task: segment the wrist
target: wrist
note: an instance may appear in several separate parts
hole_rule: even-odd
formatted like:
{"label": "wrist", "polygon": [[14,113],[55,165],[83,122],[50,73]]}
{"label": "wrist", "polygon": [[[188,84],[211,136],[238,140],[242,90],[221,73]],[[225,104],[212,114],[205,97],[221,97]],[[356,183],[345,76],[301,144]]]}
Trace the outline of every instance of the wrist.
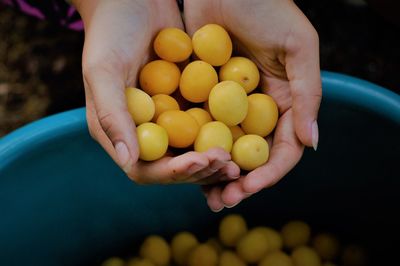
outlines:
{"label": "wrist", "polygon": [[142,1],[138,0],[120,0],[116,1],[112,0],[70,0],[71,3],[76,9],[80,15],[86,29],[90,28],[90,24],[94,17],[99,13],[103,18],[105,14],[113,14],[116,12],[122,14],[129,12],[134,15],[138,15],[140,17],[151,17],[152,12],[158,12],[162,11],[162,7],[160,11],[158,8],[164,6],[167,2],[176,0],[171,0],[167,1],[163,0]]}

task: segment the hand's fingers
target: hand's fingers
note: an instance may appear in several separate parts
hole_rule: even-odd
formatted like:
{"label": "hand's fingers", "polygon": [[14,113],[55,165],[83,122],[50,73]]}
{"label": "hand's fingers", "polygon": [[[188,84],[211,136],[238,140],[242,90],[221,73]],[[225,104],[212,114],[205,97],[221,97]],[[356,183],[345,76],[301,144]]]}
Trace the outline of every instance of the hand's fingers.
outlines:
{"label": "hand's fingers", "polygon": [[204,185],[213,184],[231,181],[238,179],[240,176],[240,169],[238,165],[231,161],[230,160],[225,166],[213,174],[205,178],[201,179],[197,181],[196,180],[190,181],[196,184]]}
{"label": "hand's fingers", "polygon": [[212,175],[227,165],[231,158],[230,154],[221,148],[212,148],[203,153],[208,159],[209,163],[208,167],[205,168],[198,172],[193,175],[193,180],[194,182]]}
{"label": "hand's fingers", "polygon": [[207,184],[213,184],[236,179],[240,177],[240,168],[235,163],[231,161],[231,155],[227,152],[221,148],[212,148],[202,154],[206,155],[209,160],[209,167],[207,167],[192,176],[192,178],[188,179],[187,182],[192,183],[204,185]]}
{"label": "hand's fingers", "polygon": [[104,132],[97,118],[96,110],[95,109],[94,104],[90,90],[85,89],[86,107],[86,116],[88,127],[89,132],[92,138],[98,142],[103,148],[111,157],[114,161],[117,161],[115,150],[110,140],[106,134]]}
{"label": "hand's fingers", "polygon": [[207,197],[207,203],[212,211],[217,212],[221,211],[224,207],[224,205],[221,198],[221,194],[222,190],[220,186],[213,186],[210,190]]}
{"label": "hand's fingers", "polygon": [[238,179],[240,176],[240,169],[234,162],[230,161],[222,168],[216,172],[208,176],[201,179],[199,179],[193,178],[188,180],[189,183],[193,183],[203,185],[215,184],[220,183],[224,183]]}
{"label": "hand's fingers", "polygon": [[302,143],[315,149],[317,148],[318,140],[318,131],[317,120],[322,94],[320,75],[319,54],[319,45],[318,34],[305,17],[296,27],[292,34],[288,39],[286,47],[287,51],[285,61],[287,74],[292,94],[293,104],[292,104],[296,134]]}
{"label": "hand's fingers", "polygon": [[242,181],[243,183],[243,177],[233,182],[228,183],[223,190],[221,196],[223,202],[225,207],[230,208],[234,207],[238,204],[244,199],[250,195],[251,194],[247,193],[243,190],[243,186]]}
{"label": "hand's fingers", "polygon": [[188,152],[176,157],[165,157],[153,162],[138,161],[138,163],[132,167],[132,169],[127,175],[137,183],[146,184],[157,184],[180,183],[186,183],[193,175],[209,166],[209,162],[207,157],[204,154],[195,152]]}
{"label": "hand's fingers", "polygon": [[202,185],[201,188],[202,193],[204,194],[205,198],[208,198],[209,195],[211,190],[212,186],[206,185]]}
{"label": "hand's fingers", "polygon": [[224,167],[220,169],[220,172],[226,176],[227,178],[227,180],[234,180],[239,178],[240,176],[240,168],[237,164],[232,161],[229,161]]}
{"label": "hand's fingers", "polygon": [[296,165],[302,156],[304,150],[304,146],[299,141],[296,135],[293,125],[293,116],[292,111],[290,108],[279,120],[275,133],[269,159],[267,163],[252,171],[243,179],[243,191],[247,193],[255,193],[276,183]]}
{"label": "hand's fingers", "polygon": [[191,183],[197,184],[200,185],[211,185],[216,184],[229,180],[229,178],[224,174],[219,171],[217,171],[209,176],[199,180],[188,181]]}
{"label": "hand's fingers", "polygon": [[135,130],[135,125],[130,115],[127,110],[125,96],[125,89],[124,80],[121,74],[107,69],[100,66],[89,69],[85,69],[84,78],[87,89],[93,98],[94,102],[95,112],[100,125],[107,138],[101,137],[97,138],[103,147],[108,147],[110,141],[114,149],[117,164],[126,171],[129,172],[129,168],[138,160],[138,153],[139,153]]}

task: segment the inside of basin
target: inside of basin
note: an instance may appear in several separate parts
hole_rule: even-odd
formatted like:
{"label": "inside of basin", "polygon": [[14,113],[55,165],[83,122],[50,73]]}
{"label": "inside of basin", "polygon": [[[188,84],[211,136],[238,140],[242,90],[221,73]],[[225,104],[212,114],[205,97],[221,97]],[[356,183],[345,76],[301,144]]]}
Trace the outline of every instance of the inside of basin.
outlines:
{"label": "inside of basin", "polygon": [[25,154],[17,161],[9,165],[2,174],[0,189],[0,209],[4,210],[0,224],[0,249],[5,253],[4,262],[47,265],[96,265],[109,256],[123,256],[133,255],[137,246],[148,234],[159,234],[167,238],[180,231],[189,230],[204,240],[215,232],[218,223],[223,216],[229,213],[238,213],[243,215],[250,225],[267,225],[279,229],[287,220],[300,219],[309,223],[315,232],[326,231],[334,233],[344,243],[354,243],[362,245],[368,252],[370,265],[382,265],[382,261],[393,262],[397,238],[393,236],[398,232],[399,220],[397,216],[399,197],[397,190],[399,183],[398,160],[400,152],[399,127],[381,117],[343,105],[324,100],[319,117],[320,141],[317,152],[307,148],[301,162],[282,180],[276,185],[259,193],[232,209],[228,209],[216,214],[210,211],[198,187],[193,185],[147,186],[137,186],[126,177],[95,142],[91,140],[85,130],[46,142],[41,147]]}

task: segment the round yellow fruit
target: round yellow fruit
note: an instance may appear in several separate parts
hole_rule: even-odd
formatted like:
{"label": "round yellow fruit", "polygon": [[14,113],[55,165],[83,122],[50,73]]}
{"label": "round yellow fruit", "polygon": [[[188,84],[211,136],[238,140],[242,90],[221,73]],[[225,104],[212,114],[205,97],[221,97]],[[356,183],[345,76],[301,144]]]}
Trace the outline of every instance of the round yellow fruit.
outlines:
{"label": "round yellow fruit", "polygon": [[199,244],[197,239],[192,233],[188,232],[181,232],[176,235],[173,238],[171,242],[171,246],[172,256],[173,260],[179,265],[186,265],[187,259],[190,252]]}
{"label": "round yellow fruit", "polygon": [[169,95],[163,94],[157,94],[151,97],[154,103],[155,107],[155,112],[152,121],[156,122],[159,115],[164,112],[170,110],[180,110],[179,104],[178,103],[175,98]]}
{"label": "round yellow fruit", "polygon": [[223,251],[219,259],[219,266],[247,266],[247,265],[235,252],[228,250],[224,251]]}
{"label": "round yellow fruit", "polygon": [[233,145],[231,155],[232,153],[232,159],[241,169],[249,171],[253,170],[258,167],[264,164],[268,161],[269,155],[269,145],[265,139],[257,135],[252,134],[248,134],[243,136],[236,140],[236,141]]}
{"label": "round yellow fruit", "polygon": [[231,214],[226,216],[221,220],[221,221],[219,225],[219,238],[222,244],[223,244],[228,247],[232,247],[236,246],[237,242],[246,234],[248,230],[247,225],[245,220],[241,215],[235,214]]}
{"label": "round yellow fruit", "polygon": [[218,262],[218,256],[216,252],[212,247],[207,244],[201,244],[197,246],[190,252],[187,265],[190,266],[217,266]]}
{"label": "round yellow fruit", "polygon": [[259,93],[255,93],[248,96],[248,110],[247,115],[241,123],[241,127],[246,134],[255,134],[264,137],[268,135],[272,132],[276,125],[278,120],[279,113],[278,108],[275,102],[271,96],[265,94]]}
{"label": "round yellow fruit", "polygon": [[234,126],[230,126],[229,128],[231,131],[233,139],[233,143],[234,142],[240,137],[246,134],[244,132],[240,127],[241,126],[236,125]]}
{"label": "round yellow fruit", "polygon": [[250,93],[257,87],[259,83],[260,77],[259,71],[255,63],[249,59],[244,57],[231,57],[229,61],[220,68],[219,73],[219,80],[222,81],[229,80],[237,82],[245,89],[246,93]]}
{"label": "round yellow fruit", "polygon": [[143,258],[131,258],[126,264],[126,265],[124,263],[124,266],[156,266],[154,263],[147,259]]}
{"label": "round yellow fruit", "polygon": [[313,249],[309,247],[305,246],[300,246],[296,248],[292,252],[291,256],[294,264],[294,266],[321,266],[321,260],[316,251]]}
{"label": "round yellow fruit", "polygon": [[184,148],[188,147],[193,144],[199,132],[199,126],[196,120],[189,114],[184,111],[178,110],[170,110],[164,112],[159,116],[157,120],[157,124],[163,127],[167,131],[168,135],[168,142],[171,147],[180,148]]}
{"label": "round yellow fruit", "polygon": [[136,125],[139,125],[143,123],[151,121],[155,113],[155,106],[153,101],[149,95],[145,92],[139,89],[130,87],[126,89],[125,93],[126,97],[128,110],[130,114]]}
{"label": "round yellow fruit", "polygon": [[173,63],[163,60],[155,60],[145,65],[140,72],[139,79],[141,89],[147,93],[152,96],[158,94],[166,94],[168,95],[174,92],[178,87],[180,79],[180,71],[178,67]]}
{"label": "round yellow fruit", "polygon": [[285,253],[281,251],[274,251],[270,253],[269,253],[262,259],[258,265],[259,266],[294,266],[291,258]]}
{"label": "round yellow fruit", "polygon": [[222,253],[224,249],[221,242],[216,238],[213,237],[209,239],[206,242],[206,244],[210,245],[216,252],[218,254]]}
{"label": "round yellow fruit", "polygon": [[224,28],[216,24],[207,24],[197,30],[194,34],[192,38],[193,49],[196,55],[202,60],[214,66],[220,66],[224,64],[228,61],[231,56],[232,52],[232,42],[228,33]]}
{"label": "round yellow fruit", "polygon": [[201,108],[195,107],[187,110],[185,111],[188,113],[195,118],[195,119],[198,123],[200,127],[207,123],[212,121],[212,118],[210,114],[205,110]]}
{"label": "round yellow fruit", "polygon": [[154,123],[150,122],[146,122],[138,126],[136,129],[137,138],[140,152],[139,157],[141,160],[148,161],[153,161],[158,159],[164,156],[168,148],[168,138],[167,131],[162,127]]}
{"label": "round yellow fruit", "polygon": [[269,246],[268,250],[270,251],[274,251],[281,250],[283,246],[283,241],[281,236],[279,232],[272,228],[263,226],[261,226],[253,228],[253,230],[261,234],[265,234],[263,235],[267,238]]}
{"label": "round yellow fruit", "polygon": [[251,230],[246,234],[238,241],[236,249],[238,254],[245,262],[250,263],[257,263],[267,254],[269,247],[268,241],[265,235],[261,234],[253,230]]}
{"label": "round yellow fruit", "polygon": [[183,30],[176,28],[165,28],[159,32],[155,38],[153,46],[156,53],[159,57],[167,61],[172,62],[180,62],[184,61],[189,58],[192,52],[192,42],[190,37]]}
{"label": "round yellow fruit", "polygon": [[122,259],[118,257],[112,257],[104,261],[101,265],[102,266],[125,266],[125,261]]}
{"label": "round yellow fruit", "polygon": [[333,235],[325,233],[321,233],[321,234],[316,235],[313,240],[313,246],[314,248],[322,259],[326,261],[332,260],[336,258],[338,254],[339,250],[339,243],[338,241]]}
{"label": "round yellow fruit", "polygon": [[237,82],[231,81],[222,81],[212,88],[210,93],[208,102],[210,111],[214,119],[222,122],[228,126],[232,126],[237,125],[242,122],[245,118],[247,114],[248,110],[248,102],[247,95],[244,89]]}
{"label": "round yellow fruit", "polygon": [[179,89],[183,97],[187,100],[191,102],[198,103],[203,102],[208,100],[209,94],[211,90],[218,82],[218,77],[217,73],[213,67],[209,64],[203,61],[198,60],[190,63],[185,68],[182,73],[179,86]]}
{"label": "round yellow fruit", "polygon": [[141,257],[149,260],[157,266],[164,266],[169,264],[171,256],[170,248],[166,240],[163,238],[159,236],[154,235],[150,235],[145,239],[140,248],[140,249],[139,253]]}
{"label": "round yellow fruit", "polygon": [[230,152],[232,149],[232,142],[233,144],[232,135],[230,129],[226,125],[221,122],[217,121],[213,121],[205,124],[201,127],[197,136],[194,143],[194,150],[197,152],[204,152],[211,148],[219,147],[224,149],[225,151]]}
{"label": "round yellow fruit", "polygon": [[283,241],[285,247],[292,249],[298,246],[306,245],[309,241],[310,239],[311,231],[310,226],[306,223],[302,221],[295,220],[287,223],[282,227],[281,233]]}

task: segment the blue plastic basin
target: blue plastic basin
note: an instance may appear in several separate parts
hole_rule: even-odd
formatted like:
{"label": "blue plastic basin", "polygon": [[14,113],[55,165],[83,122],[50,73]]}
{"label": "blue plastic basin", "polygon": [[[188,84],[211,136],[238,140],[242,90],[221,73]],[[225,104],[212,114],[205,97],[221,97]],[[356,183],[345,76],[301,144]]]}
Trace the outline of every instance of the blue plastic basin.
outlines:
{"label": "blue plastic basin", "polygon": [[302,160],[291,173],[275,186],[260,193],[232,209],[216,214],[210,212],[198,187],[193,185],[139,186],[130,181],[90,137],[87,130],[84,109],[78,109],[55,115],[30,124],[0,139],[0,265],[94,265],[110,255],[133,254],[135,246],[149,233],[160,233],[167,237],[181,230],[191,230],[203,237],[212,233],[221,217],[231,212],[242,213],[248,220],[250,225],[265,224],[279,227],[286,220],[296,218],[303,219],[310,223],[314,230],[327,230],[339,235],[344,242],[351,241],[363,244],[370,252],[371,265],[384,265],[377,262],[385,258],[390,261],[391,248],[398,247],[398,238],[393,237],[400,225],[398,215],[399,210],[400,116],[400,96],[383,88],[362,80],[339,74],[323,72],[323,100],[319,119],[320,131],[320,141],[318,151],[307,150]]}

